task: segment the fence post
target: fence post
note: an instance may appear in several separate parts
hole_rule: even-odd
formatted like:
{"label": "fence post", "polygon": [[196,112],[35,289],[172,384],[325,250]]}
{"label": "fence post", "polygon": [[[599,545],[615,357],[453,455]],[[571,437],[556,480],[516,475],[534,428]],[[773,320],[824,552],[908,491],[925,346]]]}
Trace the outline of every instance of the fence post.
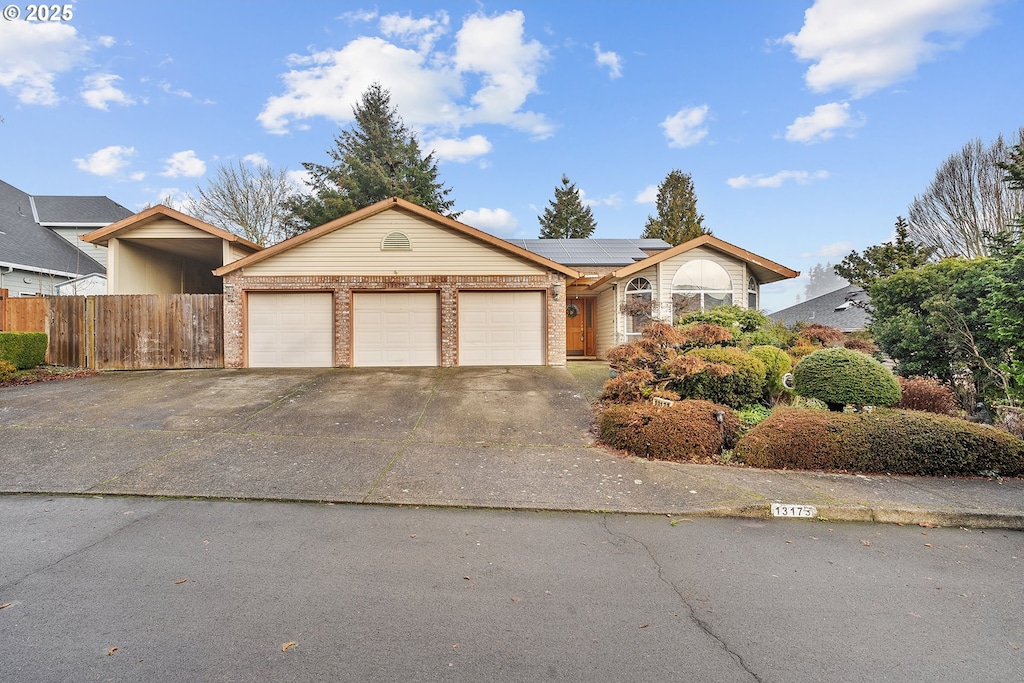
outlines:
{"label": "fence post", "polygon": [[6,331],[7,327],[7,320],[6,316],[7,307],[8,289],[4,288],[0,288],[0,331]]}
{"label": "fence post", "polygon": [[94,370],[98,370],[96,355],[96,297],[93,295],[87,297],[85,302],[84,321],[84,343],[85,367]]}

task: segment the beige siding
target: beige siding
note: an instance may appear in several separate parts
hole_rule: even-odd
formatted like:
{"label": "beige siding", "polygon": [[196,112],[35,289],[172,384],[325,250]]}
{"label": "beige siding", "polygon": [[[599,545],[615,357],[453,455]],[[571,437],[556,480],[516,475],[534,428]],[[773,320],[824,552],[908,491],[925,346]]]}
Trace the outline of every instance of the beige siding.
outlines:
{"label": "beige siding", "polygon": [[[425,220],[394,211],[387,211],[340,229],[245,268],[245,275],[426,275],[435,274],[458,275],[532,275],[545,273],[543,268],[471,238]],[[381,251],[381,240],[391,231],[402,231],[409,239],[413,249],[406,251]]]}
{"label": "beige siding", "polygon": [[206,232],[172,219],[162,219],[132,228],[125,236],[133,239],[144,238],[212,238],[213,236]]}
{"label": "beige siding", "polygon": [[[91,232],[91,229],[76,228],[53,228],[52,230],[103,266],[107,267],[107,248],[103,246],[93,244],[80,240],[79,236]],[[74,270],[74,266],[67,269]]]}
{"label": "beige siding", "polygon": [[225,265],[245,257],[253,253],[251,249],[241,247],[239,244],[226,241],[224,243],[224,253],[223,264]]}
{"label": "beige siding", "polygon": [[745,307],[746,301],[746,270],[743,262],[715,250],[704,247],[699,247],[661,262],[660,267],[660,274],[657,284],[663,305],[668,302],[671,311],[671,292],[673,278],[680,267],[687,262],[702,259],[706,259],[717,263],[723,267],[729,275],[732,281],[733,295],[733,303]]}
{"label": "beige siding", "polygon": [[617,310],[615,289],[608,289],[598,295],[595,307],[596,345],[596,355],[600,358],[605,358],[608,350],[619,343],[616,337],[616,324]]}
{"label": "beige siding", "polygon": [[114,294],[170,294],[182,292],[182,275],[179,260],[121,240],[110,240],[110,248],[116,252],[116,258],[111,260],[111,267],[108,273],[109,293]]}

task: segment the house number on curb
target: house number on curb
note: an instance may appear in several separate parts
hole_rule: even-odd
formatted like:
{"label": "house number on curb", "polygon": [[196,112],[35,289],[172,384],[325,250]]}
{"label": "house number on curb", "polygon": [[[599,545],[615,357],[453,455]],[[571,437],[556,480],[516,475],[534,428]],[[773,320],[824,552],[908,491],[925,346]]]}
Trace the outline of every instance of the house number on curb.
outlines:
{"label": "house number on curb", "polygon": [[796,517],[813,518],[817,517],[817,511],[815,507],[810,505],[782,504],[775,503],[771,503],[771,512],[773,517]]}

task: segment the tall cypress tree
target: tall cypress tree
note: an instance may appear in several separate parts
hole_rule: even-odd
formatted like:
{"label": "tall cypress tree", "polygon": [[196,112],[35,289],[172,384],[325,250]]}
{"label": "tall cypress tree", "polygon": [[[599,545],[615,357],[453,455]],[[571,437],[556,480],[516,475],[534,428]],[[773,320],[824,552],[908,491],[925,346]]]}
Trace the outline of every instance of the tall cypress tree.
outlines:
{"label": "tall cypress tree", "polygon": [[311,176],[312,194],[293,199],[288,205],[292,215],[290,226],[293,233],[304,231],[392,196],[397,196],[444,215],[452,215],[453,200],[448,198],[450,191],[438,179],[438,169],[433,153],[423,156],[415,134],[407,128],[391,103],[390,92],[378,83],[373,83],[353,108],[355,121],[351,129],[343,129],[334,139],[334,146],[327,151],[331,164],[302,163]]}
{"label": "tall cypress tree", "polygon": [[697,213],[697,200],[691,175],[674,168],[659,186],[656,202],[657,216],[649,216],[641,237],[661,239],[673,245],[677,245],[705,234],[711,235],[711,230],[703,225],[704,216]]}
{"label": "tall cypress tree", "polygon": [[561,179],[561,187],[556,187],[553,201],[549,199],[549,205],[538,219],[541,226],[539,237],[548,239],[561,238],[589,238],[597,227],[591,208],[583,205],[579,191],[564,173]]}

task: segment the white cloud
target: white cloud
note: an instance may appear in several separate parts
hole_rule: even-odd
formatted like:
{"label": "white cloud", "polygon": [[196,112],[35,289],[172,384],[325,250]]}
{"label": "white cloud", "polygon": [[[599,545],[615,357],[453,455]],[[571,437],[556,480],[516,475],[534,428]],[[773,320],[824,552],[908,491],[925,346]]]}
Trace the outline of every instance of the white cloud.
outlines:
{"label": "white cloud", "polygon": [[364,22],[369,22],[374,20],[378,17],[378,13],[374,10],[356,10],[352,11],[346,12],[337,17],[338,19],[346,21],[349,23]]}
{"label": "white cloud", "polygon": [[[524,40],[523,12],[512,11],[492,17],[477,14],[466,17],[452,44],[424,51],[402,47],[380,37],[361,36],[339,49],[288,56],[289,71],[282,75],[284,93],[269,97],[257,118],[270,133],[283,134],[302,125],[301,120],[322,116],[342,125],[352,120],[352,106],[360,101],[362,93],[375,81],[384,84],[404,121],[411,125],[456,130],[461,126],[482,123],[505,125],[542,138],[550,135],[553,128],[542,114],[521,110],[528,96],[538,91],[537,79],[548,54],[540,42]],[[385,25],[393,36],[405,36],[398,23]]]}
{"label": "white cloud", "polygon": [[293,170],[287,171],[286,175],[288,179],[292,184],[296,190],[303,194],[311,194],[311,188],[310,186],[311,176],[309,172],[304,170]]}
{"label": "white cloud", "polygon": [[464,139],[450,138],[437,138],[430,141],[424,142],[422,146],[424,150],[433,150],[437,159],[441,160],[459,162],[467,162],[487,154],[493,149],[489,140],[481,135],[474,135]]}
{"label": "white cloud", "polygon": [[415,44],[419,52],[429,52],[438,39],[449,31],[449,16],[444,10],[437,12],[434,18],[428,17],[414,18],[410,15],[403,16],[396,14],[390,14],[381,17],[380,24],[381,33],[387,37],[396,39],[407,44]]}
{"label": "white cloud", "polygon": [[160,175],[170,177],[198,177],[203,175],[206,171],[206,164],[202,160],[198,158],[193,150],[187,150],[173,153],[169,158],[165,160],[165,169]]}
{"label": "white cloud", "polygon": [[823,141],[834,137],[836,131],[845,128],[851,128],[863,125],[865,121],[863,115],[856,119],[851,118],[849,102],[834,102],[817,106],[810,115],[798,117],[791,125],[787,127],[785,137],[787,141],[809,144]]}
{"label": "white cloud", "polygon": [[743,175],[727,179],[727,184],[734,189],[743,189],[752,187],[763,188],[778,188],[785,182],[791,180],[800,185],[806,185],[813,181],[826,179],[829,175],[827,171],[821,170],[811,173],[804,171],[791,171],[783,170],[771,176],[755,175],[750,177]]}
{"label": "white cloud", "polygon": [[126,106],[135,104],[135,100],[114,85],[122,78],[114,74],[104,73],[97,73],[86,77],[84,81],[84,87],[81,93],[83,100],[91,107],[105,111],[109,109],[108,104],[113,103]]}
{"label": "white cloud", "polygon": [[839,256],[844,256],[850,252],[853,248],[852,243],[847,241],[842,241],[825,245],[816,250],[815,255],[819,257],[832,258]]}
{"label": "white cloud", "polygon": [[622,205],[622,199],[617,193],[604,197],[592,199],[587,198],[585,190],[581,189],[578,190],[580,199],[582,205],[590,207],[593,206],[602,206],[618,207]]}
{"label": "white cloud", "polygon": [[655,204],[657,200],[658,186],[656,185],[649,185],[638,193],[634,201],[635,203],[644,204]]}
{"label": "white cloud", "polygon": [[242,160],[255,166],[269,166],[269,162],[265,156],[260,152],[250,154],[243,156]]}
{"label": "white cloud", "polygon": [[136,154],[135,147],[115,146],[106,147],[95,152],[84,158],[78,158],[72,159],[80,170],[100,176],[112,176],[130,163],[129,159]]}
{"label": "white cloud", "polygon": [[162,204],[176,210],[189,215],[194,202],[188,192],[176,187],[165,187],[158,190],[155,194],[151,204]]}
{"label": "white cloud", "polygon": [[989,21],[986,9],[992,0],[853,0],[818,0],[805,13],[803,26],[798,33],[785,35],[780,41],[789,44],[798,59],[814,62],[805,73],[805,82],[814,92],[827,92],[836,88],[848,89],[854,97],[859,97],[910,77],[920,64],[933,60],[942,52],[957,48],[966,40],[985,28]]}
{"label": "white cloud", "polygon": [[709,106],[705,104],[697,107],[684,107],[675,114],[668,117],[660,124],[666,136],[669,140],[669,146],[683,148],[697,144],[707,135],[708,131],[704,124],[708,117]]}
{"label": "white cloud", "polygon": [[3,38],[0,42],[0,86],[12,94],[23,104],[54,106],[61,100],[54,84],[57,77],[81,64],[86,56],[88,45],[71,24],[62,22],[51,22],[3,21]]}
{"label": "white cloud", "polygon": [[140,171],[130,174],[129,179],[136,182],[144,180],[146,176],[145,172]]}
{"label": "white cloud", "polygon": [[518,226],[517,220],[509,211],[500,208],[495,209],[482,208],[478,210],[467,210],[462,212],[458,220],[463,223],[491,233],[500,234],[511,234]]}
{"label": "white cloud", "polygon": [[622,77],[622,64],[621,57],[616,53],[612,51],[602,52],[599,44],[595,43],[594,48],[595,56],[597,65],[607,67],[609,71],[609,78],[614,79]]}
{"label": "white cloud", "polygon": [[97,43],[103,47],[109,48],[114,46],[117,41],[113,36],[101,36],[97,39]]}

